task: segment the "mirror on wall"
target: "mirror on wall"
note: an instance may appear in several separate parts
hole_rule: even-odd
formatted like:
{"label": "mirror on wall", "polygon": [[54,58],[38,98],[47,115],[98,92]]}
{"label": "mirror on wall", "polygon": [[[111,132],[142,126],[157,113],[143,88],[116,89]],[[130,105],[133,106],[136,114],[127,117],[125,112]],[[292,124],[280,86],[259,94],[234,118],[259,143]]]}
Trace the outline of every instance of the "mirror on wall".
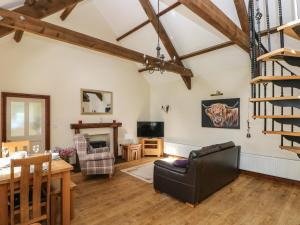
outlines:
{"label": "mirror on wall", "polygon": [[84,114],[112,114],[113,108],[113,99],[112,92],[103,91],[95,90],[81,89],[81,113]]}

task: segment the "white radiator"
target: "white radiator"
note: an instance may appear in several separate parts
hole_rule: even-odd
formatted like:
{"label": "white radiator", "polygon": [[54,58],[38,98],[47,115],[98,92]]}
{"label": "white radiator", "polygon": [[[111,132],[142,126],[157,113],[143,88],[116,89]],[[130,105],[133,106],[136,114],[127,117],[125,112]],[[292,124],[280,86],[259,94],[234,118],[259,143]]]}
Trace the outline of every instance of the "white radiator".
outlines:
{"label": "white radiator", "polygon": [[[274,176],[300,181],[300,161],[298,160],[289,159],[258,155],[249,153],[241,152],[240,161],[240,169],[269,175]],[[197,150],[202,148],[200,146],[196,146],[176,143],[170,142],[164,142],[164,153],[171,155],[183,157],[188,158],[189,154],[192,150]]]}

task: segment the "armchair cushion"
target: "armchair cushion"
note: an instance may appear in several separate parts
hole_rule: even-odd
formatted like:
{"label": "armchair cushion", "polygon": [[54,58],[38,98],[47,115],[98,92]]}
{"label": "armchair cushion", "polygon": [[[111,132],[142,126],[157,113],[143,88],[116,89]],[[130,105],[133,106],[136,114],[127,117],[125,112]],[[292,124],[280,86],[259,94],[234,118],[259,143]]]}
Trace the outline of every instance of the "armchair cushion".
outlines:
{"label": "armchair cushion", "polygon": [[187,169],[185,168],[174,166],[172,162],[168,162],[163,160],[158,160],[154,162],[155,165],[163,168],[167,170],[169,170],[177,173],[184,174],[186,173]]}
{"label": "armchair cushion", "polygon": [[87,154],[86,156],[86,160],[88,161],[93,160],[91,161],[110,159],[114,159],[114,155],[112,153],[108,152],[99,152],[101,153]]}
{"label": "armchair cushion", "polygon": [[112,159],[104,159],[102,160],[89,160],[85,163],[87,163],[86,172],[87,175],[98,174],[112,174],[114,171],[114,160]]}
{"label": "armchair cushion", "polygon": [[91,154],[88,154],[90,145],[88,143],[85,137],[81,134],[78,134],[74,136],[75,149],[76,147],[78,157],[79,159],[81,171],[83,175],[105,174],[112,174],[114,170],[114,164],[115,160],[114,155],[109,151],[105,151],[108,149],[104,148],[99,148],[101,149],[95,148],[96,149],[91,148]]}
{"label": "armchair cushion", "polygon": [[101,153],[106,152],[110,152],[110,148],[108,147],[93,148],[91,145],[89,145],[88,154]]}

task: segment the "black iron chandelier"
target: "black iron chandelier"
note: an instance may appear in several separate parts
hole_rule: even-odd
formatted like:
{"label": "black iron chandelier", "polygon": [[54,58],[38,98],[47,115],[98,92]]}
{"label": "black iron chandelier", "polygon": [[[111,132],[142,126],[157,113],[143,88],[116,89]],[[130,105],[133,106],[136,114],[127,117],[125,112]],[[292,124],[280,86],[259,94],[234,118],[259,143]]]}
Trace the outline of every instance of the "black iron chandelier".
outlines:
{"label": "black iron chandelier", "polygon": [[157,42],[156,53],[157,51],[156,59],[154,64],[150,65],[146,55],[144,55],[144,65],[150,74],[154,73],[156,71],[160,72],[162,75],[165,71],[165,65],[166,61],[165,60],[165,55],[161,53],[160,40],[160,22],[159,18],[160,10],[160,1],[158,0],[157,5],[157,7],[158,11],[156,16],[157,20],[157,32],[158,36],[157,38]]}

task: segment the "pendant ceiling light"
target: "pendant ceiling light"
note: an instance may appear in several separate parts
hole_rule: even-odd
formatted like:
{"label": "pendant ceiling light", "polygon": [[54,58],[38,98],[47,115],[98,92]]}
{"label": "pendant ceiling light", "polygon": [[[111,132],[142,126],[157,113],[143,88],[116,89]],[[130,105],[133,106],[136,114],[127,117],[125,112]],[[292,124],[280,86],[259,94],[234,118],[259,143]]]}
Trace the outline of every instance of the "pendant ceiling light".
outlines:
{"label": "pendant ceiling light", "polygon": [[[154,65],[150,65],[146,55],[144,55],[144,65],[150,74],[151,74],[156,71],[160,72],[162,75],[165,71],[165,63],[166,63],[165,59],[165,55],[161,53],[160,38],[160,28],[161,30],[159,17],[160,11],[160,1],[158,0],[157,3],[157,13],[156,17],[157,21],[157,30],[158,38],[157,36],[156,59]],[[174,60],[175,62],[175,59]]]}

